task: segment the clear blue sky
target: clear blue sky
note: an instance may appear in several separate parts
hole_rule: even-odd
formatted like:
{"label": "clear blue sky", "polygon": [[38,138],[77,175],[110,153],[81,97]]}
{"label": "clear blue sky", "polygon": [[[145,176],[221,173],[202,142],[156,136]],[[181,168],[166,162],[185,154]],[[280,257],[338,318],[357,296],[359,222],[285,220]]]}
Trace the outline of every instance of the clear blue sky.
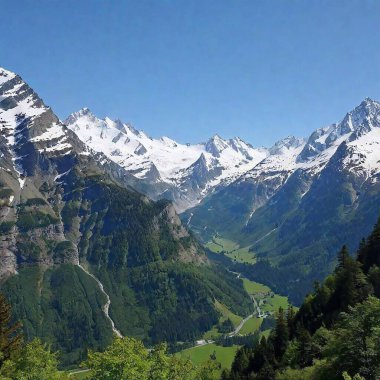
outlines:
{"label": "clear blue sky", "polygon": [[259,1],[249,0],[164,0],[106,1],[0,0],[0,66],[18,72],[62,118],[86,105],[96,114],[129,121],[153,136],[167,135],[182,142],[203,141],[215,132],[224,137],[240,136],[255,145],[270,145],[277,139],[292,134],[299,136],[307,135],[314,129],[338,120],[366,96],[380,100],[380,1],[296,0]]}

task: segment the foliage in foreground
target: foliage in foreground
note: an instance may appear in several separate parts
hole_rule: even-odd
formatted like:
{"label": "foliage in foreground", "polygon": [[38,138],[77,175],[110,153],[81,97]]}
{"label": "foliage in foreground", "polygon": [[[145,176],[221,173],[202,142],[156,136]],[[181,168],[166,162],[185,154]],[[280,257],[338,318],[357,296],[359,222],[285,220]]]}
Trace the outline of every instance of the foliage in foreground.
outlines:
{"label": "foliage in foreground", "polygon": [[20,351],[15,353],[11,359],[6,360],[0,370],[0,380],[61,380],[68,379],[66,375],[57,370],[58,365],[57,354],[52,352],[48,346],[48,345],[41,343],[40,339],[36,339],[25,345]]}
{"label": "foliage in foreground", "polygon": [[116,338],[110,346],[103,353],[95,352],[89,352],[88,359],[85,364],[91,371],[91,379],[96,380],[112,380],[116,379],[121,380],[214,380],[218,379],[218,368],[215,362],[210,361],[204,365],[200,366],[196,366],[188,360],[182,359],[166,354],[166,344],[160,344],[150,351],[145,348],[141,341],[131,338]]}

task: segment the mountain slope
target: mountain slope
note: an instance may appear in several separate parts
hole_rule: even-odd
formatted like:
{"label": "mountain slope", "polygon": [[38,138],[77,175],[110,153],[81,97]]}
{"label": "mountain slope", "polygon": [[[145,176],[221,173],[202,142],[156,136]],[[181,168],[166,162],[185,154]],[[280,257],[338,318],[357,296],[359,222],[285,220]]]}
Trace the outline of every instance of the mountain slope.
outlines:
{"label": "mountain slope", "polygon": [[267,155],[267,149],[255,149],[238,138],[223,140],[217,134],[205,143],[195,145],[185,144],[180,144],[166,137],[154,139],[128,125],[118,120],[114,121],[108,118],[100,119],[93,115],[88,108],[84,108],[68,117],[64,123],[92,150],[103,153],[107,158],[125,171],[119,176],[130,184],[144,192],[155,199],[166,198],[173,201],[177,210],[182,211],[197,204],[202,198],[216,187],[230,182],[246,171],[253,167]]}
{"label": "mountain slope", "polygon": [[[292,140],[294,144],[284,144],[280,150],[271,149],[271,154],[252,169],[228,186],[204,199],[201,204],[185,213],[183,219],[206,240],[217,233],[251,246],[252,252],[262,259],[266,259],[282,273],[270,285],[279,290],[289,292],[295,302],[300,301],[314,279],[321,279],[331,268],[339,241],[346,241],[353,249],[361,237],[366,235],[375,221],[380,207],[380,149],[380,103],[366,98],[359,106],[345,116],[341,122],[315,131],[306,142]],[[262,281],[268,281],[269,274],[257,269],[257,274]]]}
{"label": "mountain slope", "polygon": [[[377,380],[380,369],[380,358],[378,349],[380,314],[380,219],[368,238],[362,240],[355,258],[350,256],[346,246],[342,247],[338,254],[338,262],[334,271],[321,283],[315,284],[314,290],[303,301],[297,312],[290,308],[286,313],[281,307],[278,312],[275,326],[267,338],[263,337],[259,344],[253,350],[243,347],[236,355],[230,373],[225,373],[223,378],[234,380],[249,378],[322,380],[326,379],[359,378]],[[345,371],[348,376],[341,376]]]}
{"label": "mountain slope", "polygon": [[[199,245],[182,225],[172,205],[168,201],[153,202],[145,196],[116,182],[110,171],[113,167],[97,163],[107,158],[101,154],[97,155],[78,139],[76,135],[58,120],[54,113],[20,77],[0,68],[0,199],[0,275],[1,287],[11,301],[16,317],[22,320],[27,340],[38,335],[61,351],[66,364],[81,361],[89,348],[103,349],[110,341],[114,332],[137,336],[149,343],[165,340],[173,341],[193,339],[212,326],[219,319],[213,301],[217,299],[243,315],[249,312],[250,302],[239,281],[222,269],[210,264]],[[102,290],[97,282],[88,272],[97,277],[102,285]]]}

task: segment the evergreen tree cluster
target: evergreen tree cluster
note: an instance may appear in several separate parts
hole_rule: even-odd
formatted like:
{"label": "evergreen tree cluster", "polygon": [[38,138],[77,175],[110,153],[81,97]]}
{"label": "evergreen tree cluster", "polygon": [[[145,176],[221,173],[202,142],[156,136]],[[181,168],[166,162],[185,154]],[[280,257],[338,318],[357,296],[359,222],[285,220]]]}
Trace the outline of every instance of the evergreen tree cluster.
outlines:
{"label": "evergreen tree cluster", "polygon": [[253,348],[243,347],[237,353],[230,371],[223,371],[222,380],[309,380],[319,380],[358,379],[375,380],[380,379],[380,218],[370,236],[362,241],[355,258],[350,255],[345,245],[338,254],[338,261],[335,271],[321,284],[315,283],[313,293],[307,296],[297,313],[291,306],[286,312],[280,308],[277,314],[276,323],[268,338],[262,337],[259,343]]}
{"label": "evergreen tree cluster", "polygon": [[0,366],[7,360],[12,356],[12,353],[18,350],[21,344],[22,340],[20,333],[21,325],[19,322],[13,323],[11,321],[12,316],[11,313],[11,308],[9,304],[6,300],[3,294],[0,294]]}

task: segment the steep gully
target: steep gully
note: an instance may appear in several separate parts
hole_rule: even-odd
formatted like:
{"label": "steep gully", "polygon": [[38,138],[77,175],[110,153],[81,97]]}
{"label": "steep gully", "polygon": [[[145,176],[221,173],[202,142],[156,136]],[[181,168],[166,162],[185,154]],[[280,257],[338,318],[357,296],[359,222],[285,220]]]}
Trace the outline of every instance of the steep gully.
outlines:
{"label": "steep gully", "polygon": [[106,292],[103,285],[98,278],[86,270],[82,265],[78,263],[78,267],[82,269],[85,273],[94,279],[97,283],[101,291],[105,296],[107,301],[106,302],[102,309],[106,317],[109,321],[111,324],[112,330],[115,335],[120,338],[122,338],[123,337],[119,330],[115,327],[115,324],[109,314],[109,309],[111,302],[109,295]]}

